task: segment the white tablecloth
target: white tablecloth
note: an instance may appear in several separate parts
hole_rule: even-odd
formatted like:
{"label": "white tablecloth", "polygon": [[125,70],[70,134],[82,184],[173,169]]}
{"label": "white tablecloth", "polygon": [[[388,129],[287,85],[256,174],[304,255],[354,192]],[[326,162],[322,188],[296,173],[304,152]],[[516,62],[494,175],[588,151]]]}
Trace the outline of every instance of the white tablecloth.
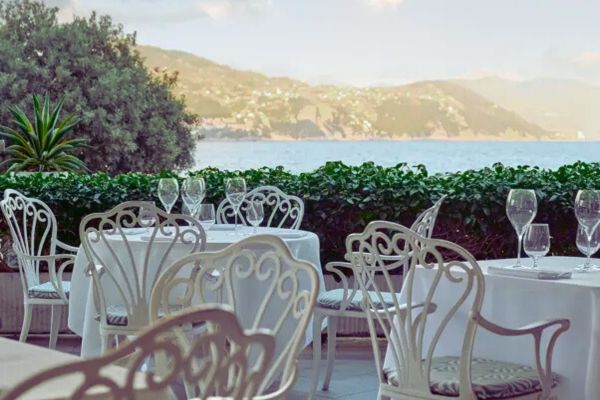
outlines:
{"label": "white tablecloth", "polygon": [[[101,350],[101,340],[99,330],[99,322],[95,319],[96,313],[93,299],[91,278],[85,274],[86,262],[86,257],[81,247],[77,255],[71,280],[71,290],[69,302],[69,314],[68,323],[71,330],[82,337],[81,356],[86,357],[91,357],[99,355]],[[314,233],[303,231],[294,231],[285,229],[267,228],[258,228],[258,234],[272,234],[281,237],[289,247],[293,255],[314,265],[319,275],[320,289],[325,288],[321,269],[318,237]],[[216,225],[215,228],[207,231],[206,251],[217,251],[252,234],[252,228],[246,227],[240,227],[242,235],[232,235],[230,230],[217,230]],[[179,250],[177,244],[166,261],[167,266],[190,252],[183,243]],[[128,236],[129,242],[139,240],[139,245],[143,248],[143,234],[138,237]],[[307,330],[307,344],[312,340],[312,328],[310,325]],[[257,294],[257,299],[260,299],[260,294]],[[250,297],[247,302],[253,302]]]}
{"label": "white tablecloth", "polygon": [[[45,348],[0,337],[0,395],[15,385],[28,377],[46,370],[62,365],[80,361],[81,359],[72,355]],[[36,387],[29,391],[25,396],[21,397],[22,400],[61,400],[70,398],[75,389],[82,383],[82,376],[72,374],[67,376]],[[136,379],[136,387],[140,387],[140,397],[150,400],[164,400],[170,398],[175,398],[171,393],[146,392],[146,377],[140,372]],[[102,369],[102,374],[123,386],[127,373],[126,369],[115,365],[111,365]],[[112,398],[112,396],[102,396],[106,388],[97,387],[89,394],[96,393],[98,399],[105,398]]]}
{"label": "white tablecloth", "polygon": [[[559,337],[554,351],[553,370],[562,377],[557,393],[558,399],[569,400],[595,400],[600,398],[600,272],[573,274],[572,279],[558,280],[538,280],[488,274],[488,265],[505,266],[514,265],[515,259],[502,260],[490,260],[480,262],[485,278],[485,294],[482,315],[493,322],[506,327],[516,328],[532,322],[547,319],[568,318],[571,322],[571,328]],[[534,366],[534,349],[531,335],[513,338],[498,336],[480,328],[477,332],[473,356]],[[436,349],[436,356],[456,355],[461,343],[468,314],[463,307],[448,326]],[[456,285],[446,285],[442,283],[438,289],[436,303],[442,306],[428,318],[428,325],[437,326],[445,313],[442,299],[456,299]],[[541,260],[540,266],[567,271],[582,263],[585,259],[566,257],[548,257]],[[416,275],[415,286],[416,294],[412,301],[418,301],[424,289],[431,284],[432,272],[421,270]],[[392,357],[388,349],[385,366],[393,367]],[[600,260],[595,260],[596,264],[600,264]]]}

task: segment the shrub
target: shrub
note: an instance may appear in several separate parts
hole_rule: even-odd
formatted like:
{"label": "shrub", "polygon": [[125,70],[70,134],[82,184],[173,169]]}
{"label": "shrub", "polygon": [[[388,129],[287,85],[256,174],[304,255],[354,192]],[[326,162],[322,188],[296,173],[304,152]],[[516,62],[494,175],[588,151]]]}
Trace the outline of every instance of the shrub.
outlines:
{"label": "shrub", "polygon": [[[410,225],[416,215],[445,193],[448,197],[441,209],[434,235],[457,243],[465,247],[479,259],[507,258],[516,256],[516,236],[505,214],[505,199],[510,188],[535,188],[538,199],[537,221],[549,223],[553,240],[551,255],[574,255],[578,253],[574,244],[577,224],[573,211],[573,200],[579,188],[600,188],[600,163],[577,163],[550,170],[523,166],[514,168],[496,164],[489,168],[444,174],[429,175],[423,165],[408,169],[404,164],[387,168],[368,163],[358,166],[347,166],[339,162],[331,162],[312,172],[295,175],[281,168],[265,168],[242,171],[222,171],[210,168],[195,172],[206,179],[208,191],[206,202],[218,203],[224,198],[223,182],[226,177],[240,174],[245,177],[250,188],[265,184],[272,184],[291,194],[298,194],[304,199],[306,210],[302,228],[316,233],[320,236],[322,263],[343,258],[344,239],[350,233],[362,230],[371,220],[384,219]],[[160,203],[155,194],[158,178],[174,174],[167,172],[156,175],[129,173],[111,177],[107,174],[47,176],[36,174],[28,176],[0,175],[0,189],[13,188],[42,199],[56,212],[59,223],[59,236],[68,242],[76,243],[79,220],[88,213],[108,209],[125,200],[151,200]]]}
{"label": "shrub", "polygon": [[185,112],[182,100],[174,97],[171,90],[176,83],[175,75],[154,74],[148,71],[135,47],[136,41],[135,35],[124,33],[122,26],[114,24],[110,17],[93,14],[88,18],[76,17],[73,22],[61,24],[57,21],[58,9],[46,7],[43,2],[26,0],[5,2],[0,0],[0,124],[7,125],[11,117],[8,106],[27,108],[32,93],[47,93],[52,99],[66,95],[64,106],[65,112],[74,114],[81,120],[74,131],[75,137],[88,139],[89,148],[82,151],[81,155],[90,170],[117,173],[132,171],[155,173],[163,169],[181,168],[191,165],[194,142],[190,129],[185,122],[191,121],[191,116]]}

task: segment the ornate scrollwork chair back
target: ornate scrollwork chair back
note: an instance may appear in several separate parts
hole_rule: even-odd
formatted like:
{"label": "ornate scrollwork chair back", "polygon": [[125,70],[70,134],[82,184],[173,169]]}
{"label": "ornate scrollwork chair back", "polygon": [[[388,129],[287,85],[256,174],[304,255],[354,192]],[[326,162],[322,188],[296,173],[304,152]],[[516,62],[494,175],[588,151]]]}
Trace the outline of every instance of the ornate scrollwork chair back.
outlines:
{"label": "ornate scrollwork chair back", "polygon": [[418,234],[427,238],[431,238],[434,230],[436,221],[442,204],[447,196],[444,195],[432,206],[419,214],[411,226],[410,229]]}
{"label": "ornate scrollwork chair back", "polygon": [[[22,342],[26,339],[31,319],[31,307],[36,304],[47,304],[52,305],[52,323],[50,341],[50,348],[55,346],[58,326],[62,307],[68,304],[68,299],[70,288],[69,282],[63,279],[63,274],[66,268],[74,263],[74,253],[78,249],[61,242],[57,237],[57,224],[55,216],[49,207],[43,202],[37,199],[27,197],[15,190],[7,189],[4,193],[4,198],[0,203],[3,214],[9,227],[13,243],[13,249],[17,257],[24,298],[25,311],[21,338]],[[41,282],[40,270],[41,266],[47,266],[49,275],[49,281]],[[56,252],[62,250],[62,255]]]}
{"label": "ornate scrollwork chair back", "polygon": [[[98,398],[120,400],[142,400],[152,393],[168,395],[172,384],[180,379],[197,387],[197,399],[224,398],[235,400],[254,399],[274,354],[275,338],[264,330],[243,330],[233,312],[228,306],[200,306],[163,319],[143,332],[135,339],[103,357],[76,362],[45,371],[33,376],[18,384],[2,396],[1,400],[17,400],[30,391],[46,387],[49,392],[65,378],[79,376],[83,378],[68,398],[75,400]],[[171,368],[165,376],[139,373],[140,367],[158,353],[170,361]],[[113,363],[126,359],[126,374],[107,373],[106,367],[115,368]],[[190,337],[186,332],[186,326],[197,325],[203,328]]]}
{"label": "ornate scrollwork chair back", "polygon": [[[260,186],[248,192],[241,206],[237,222],[247,226],[246,214],[250,205],[254,202],[259,202],[263,204],[264,212],[264,220],[261,226],[294,229],[299,229],[304,215],[304,204],[302,199],[297,196],[286,194],[278,188],[273,186]],[[217,223],[221,224],[234,223],[235,217],[233,208],[228,199],[224,199],[219,205],[217,209]]]}
{"label": "ornate scrollwork chair back", "polygon": [[[179,260],[165,270],[152,294],[151,315],[155,318],[197,304],[229,304],[235,312],[244,329],[266,329],[272,332],[277,339],[274,358],[258,393],[264,393],[277,378],[281,377],[280,385],[286,385],[295,373],[296,359],[303,343],[306,329],[311,317],[319,286],[316,267],[307,262],[295,259],[285,243],[279,237],[268,235],[257,235],[242,240],[220,251],[192,254]],[[248,298],[256,298],[257,294],[262,295],[258,302],[248,302]]]}
{"label": "ornate scrollwork chair back", "polygon": [[[556,383],[551,371],[551,359],[555,339],[570,326],[568,320],[545,321],[538,326],[532,325],[523,329],[510,329],[497,326],[480,315],[485,291],[484,277],[480,266],[468,251],[451,242],[424,237],[407,228],[397,228],[392,237],[381,235],[377,228],[378,223],[371,223],[363,233],[350,235],[346,243],[354,270],[363,294],[363,307],[366,312],[380,381],[380,394],[385,397],[404,399],[412,398],[437,399],[446,397],[459,399],[498,398],[548,399]],[[474,340],[478,326],[500,335],[511,336],[532,334],[535,338],[535,365],[537,369],[472,357]],[[385,296],[394,290],[393,278],[402,265],[387,263],[375,254],[386,254],[401,250],[408,256],[401,293],[386,302]],[[380,357],[377,339],[377,332],[383,332],[389,346],[387,359],[384,363]],[[465,336],[444,335],[449,324],[463,324],[458,315],[467,315],[464,325],[460,325]],[[550,339],[545,350],[541,352],[540,338],[543,330],[551,326],[559,326]],[[454,356],[436,354],[436,349],[442,340],[457,351]],[[513,397],[492,397],[499,393],[514,393]],[[516,377],[517,381],[501,382],[508,375]],[[429,274],[426,279],[416,279],[421,274]],[[513,369],[519,372],[501,373]],[[520,397],[528,393],[531,397]],[[526,375],[518,376],[523,370]],[[496,375],[501,376],[499,383]]]}
{"label": "ornate scrollwork chair back", "polygon": [[[206,235],[200,223],[190,216],[177,214],[168,214],[151,203],[131,201],[119,204],[110,211],[88,215],[81,221],[80,232],[82,246],[88,261],[88,271],[93,278],[95,299],[99,314],[104,351],[108,344],[108,335],[132,334],[149,324],[149,314],[150,295],[161,273],[167,265],[181,256],[181,247],[185,246],[185,255],[204,250],[206,243]],[[131,228],[140,230],[137,235],[130,235]],[[144,217],[139,219],[140,209],[144,209]]]}

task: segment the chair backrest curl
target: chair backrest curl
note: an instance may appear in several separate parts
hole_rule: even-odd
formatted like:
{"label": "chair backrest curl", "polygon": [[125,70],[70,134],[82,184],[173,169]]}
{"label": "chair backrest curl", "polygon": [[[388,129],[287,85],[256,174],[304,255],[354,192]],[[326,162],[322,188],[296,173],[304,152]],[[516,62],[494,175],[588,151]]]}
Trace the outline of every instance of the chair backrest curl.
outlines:
{"label": "chair backrest curl", "polygon": [[314,265],[294,258],[287,246],[280,238],[270,235],[257,235],[242,240],[218,252],[196,253],[180,259],[164,271],[152,294],[151,315],[155,318],[198,304],[216,303],[231,305],[244,329],[268,329],[277,337],[275,356],[259,392],[264,392],[275,379],[281,376],[281,382],[287,382],[295,370],[295,361],[304,342],[304,335],[311,317],[319,287],[318,276]]}
{"label": "chair backrest curl", "polygon": [[[304,215],[304,204],[301,198],[291,195],[286,194],[278,188],[273,186],[260,186],[248,192],[245,197],[238,214],[238,222],[248,226],[246,216],[248,209],[253,202],[259,202],[263,204],[265,216],[262,226],[295,229],[299,229]],[[233,223],[235,219],[234,209],[228,199],[224,199],[219,205],[216,212],[217,223],[222,224]]]}
{"label": "chair backrest curl", "polygon": [[[16,400],[33,390],[38,391],[45,386],[49,394],[66,379],[80,377],[79,384],[74,385],[68,399],[76,400],[98,398],[120,400],[142,400],[152,393],[163,394],[169,393],[171,385],[182,377],[185,382],[196,387],[199,399],[206,399],[212,396],[217,396],[235,400],[251,399],[255,396],[274,354],[275,338],[268,333],[260,330],[246,331],[242,329],[231,309],[225,306],[200,306],[163,319],[143,332],[135,339],[103,357],[75,362],[44,371],[29,378],[18,384],[2,396],[1,400]],[[169,374],[159,378],[152,373],[144,374],[138,372],[151,356],[164,357],[170,364]],[[114,363],[127,357],[126,372],[116,371]],[[186,327],[194,325],[203,326],[193,336],[187,334]],[[251,361],[250,354],[256,355]]]}
{"label": "chair backrest curl", "polygon": [[47,255],[54,255],[56,251],[57,227],[55,215],[47,205],[40,200],[27,197],[14,189],[7,189],[4,193],[4,197],[0,204],[5,219],[9,227],[15,251],[17,255],[24,289],[40,284],[40,262],[18,257],[19,253],[24,255],[37,257]]}
{"label": "chair backrest curl", "polygon": [[[373,222],[367,226],[364,232],[350,235],[346,243],[347,249],[352,251],[351,260],[355,275],[363,292],[370,333],[372,337],[380,383],[387,384],[376,338],[377,330],[382,331],[389,344],[391,359],[387,366],[397,373],[397,389],[406,396],[431,398],[430,377],[432,361],[438,342],[459,310],[477,315],[481,309],[484,293],[484,277],[478,264],[469,252],[455,244],[441,240],[426,238],[405,227],[397,226],[391,235],[381,234],[380,222]],[[477,324],[473,319],[468,317],[464,327],[465,337],[450,338],[460,355],[459,366],[460,394],[472,393],[470,374],[471,357]],[[393,278],[404,265],[388,264],[383,260],[390,252],[402,252],[407,258],[408,264],[404,271],[404,278],[401,295],[385,299],[385,293],[394,292]],[[457,290],[443,290],[444,293],[453,293],[451,298],[435,296],[439,288],[449,284]],[[431,278],[423,280],[431,284],[425,288],[421,280],[416,281],[418,274],[433,274]],[[428,318],[433,312],[442,313],[443,318]],[[366,289],[376,293],[371,297],[366,294]],[[375,275],[380,275],[381,279],[375,280]]]}
{"label": "chair backrest curl", "polygon": [[[93,277],[96,300],[102,324],[108,324],[108,307],[118,307],[127,313],[127,325],[144,326],[149,323],[149,306],[150,294],[163,270],[167,265],[183,255],[204,250],[206,243],[206,235],[200,223],[190,216],[177,214],[168,214],[151,203],[131,201],[122,203],[107,212],[91,214],[83,219],[80,226],[80,239],[88,264],[88,271]],[[144,217],[140,219],[140,209],[144,209]],[[132,229],[140,230],[132,235]],[[110,296],[104,294],[108,291],[112,292]]]}

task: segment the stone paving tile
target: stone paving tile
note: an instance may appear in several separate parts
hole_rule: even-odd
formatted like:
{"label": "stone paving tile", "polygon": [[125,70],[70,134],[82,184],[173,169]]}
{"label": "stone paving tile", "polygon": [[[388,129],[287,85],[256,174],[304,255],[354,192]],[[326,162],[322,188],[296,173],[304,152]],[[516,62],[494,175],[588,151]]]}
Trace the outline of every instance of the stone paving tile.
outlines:
{"label": "stone paving tile", "polygon": [[[338,344],[335,364],[329,391],[320,391],[321,379],[315,399],[322,400],[368,400],[377,398],[378,384],[371,346],[367,341],[349,341],[349,344],[341,340]],[[306,400],[310,389],[312,373],[312,348],[308,348],[300,355],[298,380],[287,400]],[[57,350],[72,354],[79,355],[81,340],[73,335],[68,337],[60,337],[58,341]],[[44,336],[33,336],[28,339],[28,343],[47,347],[48,339]],[[322,354],[322,359],[320,371],[321,376],[325,374],[326,363],[324,358],[326,355],[324,347]],[[9,338],[17,340],[19,338],[14,336]]]}

